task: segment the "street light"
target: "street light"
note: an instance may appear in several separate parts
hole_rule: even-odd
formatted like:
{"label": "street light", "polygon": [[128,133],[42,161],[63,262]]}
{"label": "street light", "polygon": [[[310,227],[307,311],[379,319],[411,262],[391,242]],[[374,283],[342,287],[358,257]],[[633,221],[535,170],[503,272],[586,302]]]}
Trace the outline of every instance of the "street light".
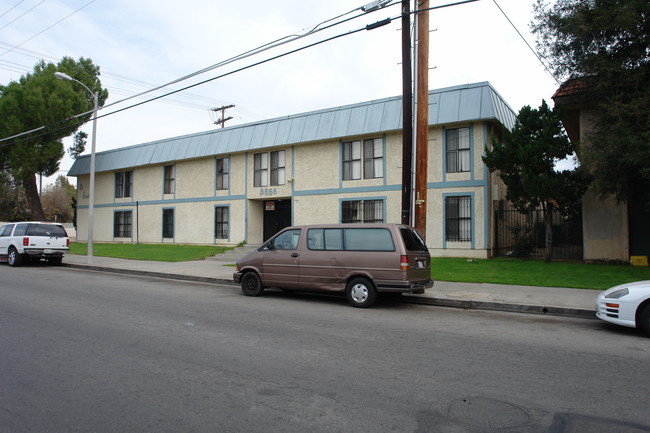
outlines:
{"label": "street light", "polygon": [[93,264],[93,228],[94,206],[94,194],[95,172],[95,160],[96,138],[96,128],[98,104],[99,92],[93,92],[90,88],[80,81],[71,77],[64,73],[60,72],[55,72],[54,75],[57,79],[73,81],[83,86],[94,98],[93,119],[93,126],[91,146],[90,175],[90,184],[88,216],[88,229],[87,252],[87,264]]}

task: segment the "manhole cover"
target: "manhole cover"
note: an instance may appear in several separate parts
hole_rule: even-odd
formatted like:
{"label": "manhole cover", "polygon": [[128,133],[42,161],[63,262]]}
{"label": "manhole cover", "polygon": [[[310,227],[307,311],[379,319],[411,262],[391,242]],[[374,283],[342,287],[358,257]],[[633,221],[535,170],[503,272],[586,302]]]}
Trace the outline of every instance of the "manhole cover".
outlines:
{"label": "manhole cover", "polygon": [[451,402],[448,407],[447,412],[453,418],[459,421],[476,426],[487,428],[497,429],[521,427],[529,423],[530,417],[528,413],[523,409],[509,403],[489,398],[479,397],[468,397]]}

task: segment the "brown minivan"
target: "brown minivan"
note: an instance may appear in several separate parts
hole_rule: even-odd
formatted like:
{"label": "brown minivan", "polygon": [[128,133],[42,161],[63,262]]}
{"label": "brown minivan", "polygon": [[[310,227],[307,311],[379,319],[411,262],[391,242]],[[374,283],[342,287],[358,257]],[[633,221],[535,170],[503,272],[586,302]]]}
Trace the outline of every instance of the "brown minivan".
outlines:
{"label": "brown minivan", "polygon": [[433,283],[430,273],[430,255],[424,241],[414,228],[398,224],[325,224],[287,227],[271,238],[257,250],[240,259],[233,277],[234,282],[241,285],[243,293],[248,296],[260,296],[266,287],[337,292],[344,292],[350,304],[355,307],[370,307],[375,301],[378,293],[424,293],[424,289],[432,287]]}

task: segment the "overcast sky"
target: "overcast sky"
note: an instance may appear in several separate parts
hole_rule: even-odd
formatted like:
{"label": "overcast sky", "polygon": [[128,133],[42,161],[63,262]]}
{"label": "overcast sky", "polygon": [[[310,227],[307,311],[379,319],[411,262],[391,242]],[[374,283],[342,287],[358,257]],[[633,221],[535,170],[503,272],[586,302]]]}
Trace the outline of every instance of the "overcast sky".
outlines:
{"label": "overcast sky", "polygon": [[[91,58],[101,69],[101,82],[109,91],[109,104],[185,76],[285,36],[304,33],[318,24],[361,7],[371,0],[337,0],[319,1],[289,0],[249,0],[245,2],[218,0],[186,0],[182,2],[163,0],[3,0],[0,6],[0,83],[6,84],[31,71],[39,59],[56,63],[64,56]],[[400,95],[402,90],[401,59],[401,20],[396,18],[390,25],[348,35],[149,103],[98,120],[97,152],[170,137],[215,129],[211,108],[235,104],[226,114],[233,117],[225,126],[247,123],[315,110]],[[536,42],[530,31],[533,0],[481,0],[477,2],[431,11],[429,89],[489,81],[516,113],[524,105],[538,107],[543,99],[549,100],[558,86],[498,8],[497,3],[533,48]],[[179,89],[326,38],[347,33],[383,19],[397,17],[401,9],[397,5],[380,10],[244,60],[205,73],[164,89]],[[106,108],[100,114],[140,102],[142,98]],[[67,155],[61,162],[61,173],[66,174],[73,162]],[[431,6],[450,3],[430,0]],[[90,135],[90,123],[82,128]],[[358,10],[342,18],[359,15]],[[162,95],[161,90],[147,97]]]}

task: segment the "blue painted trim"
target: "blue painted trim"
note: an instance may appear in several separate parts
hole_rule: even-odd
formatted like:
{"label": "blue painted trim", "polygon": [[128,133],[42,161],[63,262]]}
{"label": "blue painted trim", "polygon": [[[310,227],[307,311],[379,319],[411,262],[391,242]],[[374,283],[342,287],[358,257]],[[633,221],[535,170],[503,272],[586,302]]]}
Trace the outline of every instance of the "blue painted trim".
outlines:
{"label": "blue painted trim", "polygon": [[384,187],[385,186],[387,185],[387,173],[386,169],[387,167],[386,162],[387,156],[386,158],[387,138],[386,134],[382,134],[382,144],[383,148],[382,153],[382,157],[383,172],[382,174]]}
{"label": "blue painted trim", "polygon": [[386,206],[387,196],[378,196],[376,197],[361,197],[343,198],[339,198],[339,222],[342,222],[342,202],[353,201],[362,201],[381,200],[383,203],[383,207],[382,218],[383,222],[386,222],[386,218],[387,212]]}
{"label": "blue painted trim", "polygon": [[[487,166],[482,163],[483,168],[484,190],[484,246],[486,250],[490,248],[489,241],[489,235],[490,223],[492,216],[490,213],[490,193],[489,172]],[[483,124],[483,142],[484,140],[482,156],[485,156],[489,137],[488,125],[485,121]]]}
{"label": "blue painted trim", "polygon": [[454,197],[469,196],[470,198],[470,216],[471,220],[470,225],[471,233],[470,238],[471,236],[471,249],[474,250],[475,248],[475,226],[474,228],[475,220],[475,196],[474,192],[460,192],[456,193],[442,193],[442,206],[443,210],[442,221],[442,231],[443,249],[447,249],[446,230],[446,198],[449,197],[456,196]]}
{"label": "blue painted trim", "polygon": [[469,130],[470,152],[470,178],[473,182],[475,179],[474,167],[475,169],[474,160],[474,123],[470,123],[469,126]]}
{"label": "blue painted trim", "polygon": [[[217,202],[241,200],[247,199],[247,197],[243,195],[237,196],[209,197],[190,198],[167,200],[161,200],[139,201],[139,206],[160,205],[169,205],[183,203]],[[135,200],[130,202],[102,204],[95,204],[95,207],[100,208],[120,207],[129,206],[136,206]],[[78,209],[84,209],[88,208],[88,205],[79,205]]]}

